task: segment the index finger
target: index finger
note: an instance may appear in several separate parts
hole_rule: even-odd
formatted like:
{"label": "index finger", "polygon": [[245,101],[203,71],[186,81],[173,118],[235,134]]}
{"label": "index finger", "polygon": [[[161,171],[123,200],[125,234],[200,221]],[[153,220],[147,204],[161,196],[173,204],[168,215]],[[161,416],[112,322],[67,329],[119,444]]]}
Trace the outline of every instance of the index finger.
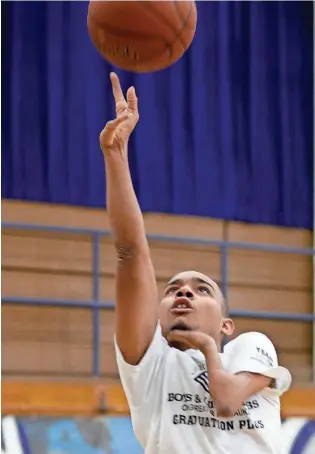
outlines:
{"label": "index finger", "polygon": [[123,101],[125,102],[125,99],[121,88],[119,79],[116,73],[112,72],[111,74],[110,72],[110,78],[112,85],[112,89],[114,98],[116,103]]}

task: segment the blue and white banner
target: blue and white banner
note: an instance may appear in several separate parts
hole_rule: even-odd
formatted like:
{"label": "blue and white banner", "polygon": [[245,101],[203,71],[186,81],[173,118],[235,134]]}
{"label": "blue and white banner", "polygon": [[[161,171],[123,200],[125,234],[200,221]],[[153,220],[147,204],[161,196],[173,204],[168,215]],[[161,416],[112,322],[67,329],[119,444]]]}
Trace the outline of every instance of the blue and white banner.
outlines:
{"label": "blue and white banner", "polygon": [[[6,416],[2,418],[1,443],[2,454],[144,454],[134,436],[130,418],[124,417],[67,418],[69,419],[46,418],[42,417],[38,418]],[[283,421],[281,438],[282,442],[283,454],[315,454],[315,420],[309,420],[302,418],[291,418]]]}

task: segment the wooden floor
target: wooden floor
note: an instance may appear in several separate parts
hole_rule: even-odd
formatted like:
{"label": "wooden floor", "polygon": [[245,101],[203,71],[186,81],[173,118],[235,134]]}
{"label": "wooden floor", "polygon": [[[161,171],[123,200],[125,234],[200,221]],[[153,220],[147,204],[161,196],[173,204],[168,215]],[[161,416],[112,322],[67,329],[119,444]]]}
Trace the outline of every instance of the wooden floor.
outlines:
{"label": "wooden floor", "polygon": [[[92,361],[92,312],[87,309],[28,306],[5,303],[5,297],[19,297],[57,299],[80,301],[91,300],[93,288],[92,267],[92,240],[90,235],[85,235],[2,229],[2,324],[2,373],[7,377],[39,375],[53,377],[90,377]],[[231,249],[229,253],[229,288],[228,301],[231,308],[240,309],[308,313],[312,312],[312,259],[306,256],[271,252]],[[311,232],[304,230],[251,225],[199,218],[148,214],[145,218],[147,233],[196,238],[237,241],[300,247],[312,247]],[[311,380],[312,370],[312,327],[310,323],[240,319],[236,320],[237,334],[246,331],[262,331],[272,339],[278,351],[281,363],[291,369],[295,382],[306,382]],[[220,281],[220,250],[216,247],[152,240],[150,246],[160,292],[169,277],[181,269],[197,269]],[[103,210],[2,201],[2,220],[8,222],[21,222],[34,224],[79,227],[105,230],[109,229],[107,213]],[[102,376],[113,379],[118,377],[113,348],[113,311],[102,310],[100,328],[101,347],[100,354]],[[114,301],[114,281],[116,260],[111,238],[103,238],[101,242],[101,281],[100,292],[102,301]]]}

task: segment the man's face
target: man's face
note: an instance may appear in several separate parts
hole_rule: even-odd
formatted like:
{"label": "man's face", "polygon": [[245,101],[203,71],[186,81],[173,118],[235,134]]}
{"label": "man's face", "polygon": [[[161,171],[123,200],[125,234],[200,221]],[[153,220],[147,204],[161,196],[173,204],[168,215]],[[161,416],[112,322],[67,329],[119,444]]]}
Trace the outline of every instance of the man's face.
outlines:
{"label": "man's face", "polygon": [[223,296],[217,284],[208,277],[201,273],[194,271],[185,271],[174,276],[168,283],[165,289],[164,295],[160,305],[160,321],[164,337],[173,328],[198,330],[210,335],[218,342],[224,332],[224,328],[226,320],[223,313]]}

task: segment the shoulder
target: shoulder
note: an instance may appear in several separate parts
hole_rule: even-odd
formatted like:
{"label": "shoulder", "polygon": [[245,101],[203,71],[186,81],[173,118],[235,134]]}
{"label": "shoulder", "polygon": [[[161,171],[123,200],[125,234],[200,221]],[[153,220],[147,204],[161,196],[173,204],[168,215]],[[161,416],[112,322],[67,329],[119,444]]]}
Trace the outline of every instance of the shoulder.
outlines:
{"label": "shoulder", "polygon": [[252,341],[260,341],[267,342],[272,344],[272,343],[269,337],[264,334],[260,332],[250,331],[251,332],[246,332],[241,334],[234,339],[235,342],[242,343]]}
{"label": "shoulder", "polygon": [[269,337],[264,334],[260,332],[246,332],[238,336],[226,345],[224,351],[228,356],[235,357],[247,357],[259,361],[266,363],[270,366],[277,365],[278,361],[277,354],[276,350],[272,342]]}
{"label": "shoulder", "polygon": [[248,332],[240,335],[227,344],[223,351],[226,356],[226,362],[228,369],[231,373],[249,372],[266,376],[276,380],[276,389],[273,391],[279,396],[288,389],[291,383],[291,374],[287,369],[278,365],[278,357],[274,346],[269,337],[262,333],[258,332]]}
{"label": "shoulder", "polygon": [[264,334],[260,332],[256,332],[252,331],[254,332],[249,332],[243,333],[238,336],[232,340],[226,345],[225,349],[230,349],[236,347],[250,347],[252,348],[258,346],[264,346],[273,349],[275,348],[272,342],[269,337]]}

